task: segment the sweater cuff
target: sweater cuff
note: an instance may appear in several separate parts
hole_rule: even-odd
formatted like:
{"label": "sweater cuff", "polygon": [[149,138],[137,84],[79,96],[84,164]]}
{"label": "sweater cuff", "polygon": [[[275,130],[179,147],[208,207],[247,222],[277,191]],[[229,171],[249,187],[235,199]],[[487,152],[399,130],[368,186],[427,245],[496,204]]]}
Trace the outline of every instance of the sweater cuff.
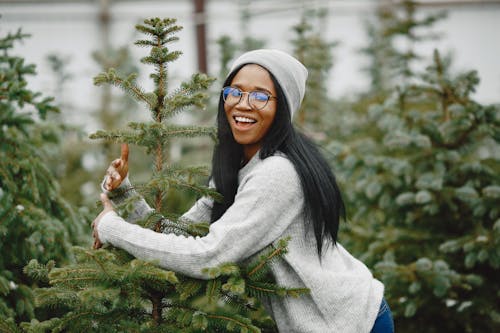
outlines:
{"label": "sweater cuff", "polygon": [[113,232],[113,228],[119,223],[122,222],[120,216],[113,210],[112,210],[102,216],[97,226],[97,233],[100,241],[104,244],[109,243],[110,234]]}
{"label": "sweater cuff", "polygon": [[130,193],[133,189],[132,185],[129,179],[129,173],[127,175],[116,189],[110,191],[105,188],[105,184],[107,177],[106,175],[101,183],[101,188],[102,192],[106,194],[114,204],[118,205],[124,201],[129,197],[136,193]]}

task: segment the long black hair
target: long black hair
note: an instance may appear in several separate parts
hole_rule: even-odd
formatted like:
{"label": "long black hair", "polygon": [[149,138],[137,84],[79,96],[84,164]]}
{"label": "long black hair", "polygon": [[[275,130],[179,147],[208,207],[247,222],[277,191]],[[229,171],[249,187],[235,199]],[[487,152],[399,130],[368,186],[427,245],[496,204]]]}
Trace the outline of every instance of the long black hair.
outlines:
{"label": "long black hair", "polygon": [[[271,72],[270,74],[276,90],[277,106],[275,118],[268,132],[264,138],[259,153],[262,160],[278,151],[283,152],[293,165],[300,179],[305,201],[304,212],[306,219],[312,223],[316,240],[318,255],[321,256],[324,239],[336,245],[339,222],[341,217],[345,219],[345,208],[341,193],[330,167],[316,145],[303,134],[296,130],[292,124],[288,105],[283,90]],[[233,203],[238,187],[238,175],[243,157],[243,146],[237,143],[234,138],[224,110],[224,103],[220,95],[217,118],[218,142],[214,149],[212,164],[212,178],[215,183],[217,191],[223,195],[223,202],[214,202],[211,218],[212,222],[218,220]],[[241,67],[232,72],[225,81],[224,86],[229,85]]]}

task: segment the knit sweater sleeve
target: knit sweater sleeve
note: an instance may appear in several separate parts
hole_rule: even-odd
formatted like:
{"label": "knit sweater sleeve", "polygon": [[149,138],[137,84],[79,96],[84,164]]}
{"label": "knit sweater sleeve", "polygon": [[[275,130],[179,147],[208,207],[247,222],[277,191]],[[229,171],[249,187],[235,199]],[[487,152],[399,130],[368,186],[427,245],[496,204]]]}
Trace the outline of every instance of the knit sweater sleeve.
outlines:
{"label": "knit sweater sleeve", "polygon": [[156,261],[159,266],[197,278],[209,278],[201,272],[203,268],[216,266],[226,262],[238,262],[254,254],[281,237],[287,227],[302,214],[303,198],[299,180],[292,164],[285,157],[273,156],[262,161],[241,180],[234,203],[220,219],[211,224],[209,232],[205,237],[196,237],[157,233],[126,222],[112,211],[104,215],[98,225],[98,233],[101,241],[123,249],[140,259]]}
{"label": "knit sweater sleeve", "polygon": [[[136,198],[133,202],[132,209],[125,220],[130,223],[135,223],[145,218],[146,216],[154,211],[145,200],[135,189],[132,185],[127,174],[127,176],[116,190],[110,191],[105,189],[104,185],[106,177],[101,184],[102,192],[108,195],[114,206],[118,206],[123,203],[128,199],[132,198]],[[180,218],[185,222],[205,222],[210,220],[213,203],[213,199],[207,197],[203,197],[196,201],[195,204]],[[215,187],[213,181],[210,180],[209,187],[213,188]]]}
{"label": "knit sweater sleeve", "polygon": [[126,221],[131,223],[135,223],[140,220],[145,218],[146,216],[154,211],[148,204],[145,200],[135,189],[132,185],[129,179],[128,174],[125,179],[121,183],[119,187],[112,191],[106,190],[104,186],[106,180],[106,176],[101,184],[101,189],[108,197],[112,202],[114,206],[118,206],[122,204],[127,200],[134,198],[132,210],[129,213],[126,219]]}

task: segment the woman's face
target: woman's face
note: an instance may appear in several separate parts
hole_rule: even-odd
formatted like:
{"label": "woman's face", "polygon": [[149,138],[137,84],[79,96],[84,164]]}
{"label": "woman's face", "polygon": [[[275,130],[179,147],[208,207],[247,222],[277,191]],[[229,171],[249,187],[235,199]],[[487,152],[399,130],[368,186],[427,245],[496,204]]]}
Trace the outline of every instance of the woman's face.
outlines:
{"label": "woman's face", "polygon": [[[263,139],[269,130],[274,120],[276,112],[276,98],[270,98],[265,106],[261,109],[255,109],[249,103],[248,94],[244,93],[240,101],[233,106],[229,106],[226,102],[223,106],[234,137],[236,141],[243,146],[245,158],[247,161],[260,149]],[[248,64],[241,68],[235,76],[230,84],[231,87],[235,87],[244,92],[260,91],[272,96],[276,96],[276,91],[269,72],[261,66],[254,64]]]}

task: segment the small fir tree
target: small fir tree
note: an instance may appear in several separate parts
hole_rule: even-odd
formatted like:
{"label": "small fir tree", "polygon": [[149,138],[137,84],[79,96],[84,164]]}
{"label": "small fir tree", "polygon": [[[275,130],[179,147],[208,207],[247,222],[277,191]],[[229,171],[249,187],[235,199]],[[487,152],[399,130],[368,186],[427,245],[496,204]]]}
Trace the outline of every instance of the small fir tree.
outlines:
{"label": "small fir tree", "polygon": [[[79,236],[83,234],[83,226],[73,209],[61,196],[58,182],[46,164],[46,147],[57,143],[58,133],[54,127],[48,126],[45,122],[48,115],[60,111],[53,105],[53,99],[31,90],[28,85],[27,76],[36,75],[35,65],[26,64],[24,58],[10,54],[14,44],[29,36],[19,31],[5,35],[0,38],[0,238],[0,303],[0,332],[9,332],[15,330],[14,322],[45,316],[44,311],[35,312],[34,297],[32,288],[38,285],[23,273],[23,267],[33,258],[43,262],[49,262],[49,267],[56,261],[60,263],[68,262],[71,254],[71,244],[80,243]],[[39,285],[46,285],[46,281],[41,281]]]}
{"label": "small fir tree", "polygon": [[[260,332],[264,329],[273,330],[272,322],[256,298],[269,295],[296,296],[308,291],[301,289],[282,288],[273,283],[268,273],[270,263],[286,253],[286,240],[281,240],[277,246],[268,248],[242,266],[232,263],[225,263],[218,267],[207,268],[205,272],[211,279],[199,280],[161,269],[150,263],[135,259],[123,251],[111,248],[95,250],[76,248],[77,264],[67,267],[50,269],[33,263],[28,271],[49,280],[53,287],[38,290],[37,299],[41,307],[57,309],[65,314],[43,322],[33,322],[23,327],[30,331],[74,331],[103,332],[131,331],[144,332],[223,332],[227,331],[244,332]],[[133,75],[123,79],[112,69],[95,77],[96,84],[110,83],[120,87],[137,100],[145,104],[151,113],[152,122],[146,123],[129,123],[129,129],[95,133],[93,137],[118,142],[125,142],[144,147],[154,160],[153,177],[145,184],[135,188],[153,203],[156,212],[137,223],[160,232],[173,232],[187,236],[204,236],[209,228],[206,220],[196,224],[187,224],[179,220],[166,209],[168,188],[189,190],[201,195],[210,195],[217,199],[218,195],[212,190],[196,184],[195,176],[200,172],[199,168],[185,168],[169,163],[169,149],[172,138],[214,135],[214,129],[173,125],[170,121],[174,115],[192,107],[203,107],[207,88],[213,80],[203,74],[194,74],[190,80],[171,92],[167,88],[168,81],[167,66],[179,57],[181,52],[169,50],[170,43],[177,40],[176,34],[181,28],[175,24],[175,20],[154,18],[136,26],[137,30],[150,38],[137,41],[136,44],[150,48],[150,52],[141,62],[155,67],[151,77],[154,83],[154,91],[146,92],[138,86]],[[118,207],[119,212],[126,215],[132,200]]]}

